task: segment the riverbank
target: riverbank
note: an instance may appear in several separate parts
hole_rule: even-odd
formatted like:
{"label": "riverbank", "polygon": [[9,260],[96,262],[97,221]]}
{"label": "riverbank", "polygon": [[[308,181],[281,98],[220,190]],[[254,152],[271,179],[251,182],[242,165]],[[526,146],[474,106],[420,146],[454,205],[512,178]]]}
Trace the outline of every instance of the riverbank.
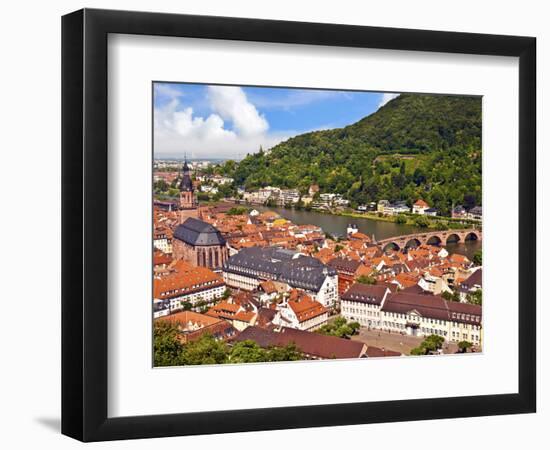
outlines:
{"label": "riverbank", "polygon": [[481,228],[481,223],[474,221],[441,216],[433,216],[421,215],[410,213],[405,213],[397,215],[384,215],[373,212],[361,213],[354,211],[341,211],[342,212],[329,213],[346,217],[366,219],[376,221],[386,222],[413,226],[417,226],[421,228],[434,229],[443,231],[448,229]]}

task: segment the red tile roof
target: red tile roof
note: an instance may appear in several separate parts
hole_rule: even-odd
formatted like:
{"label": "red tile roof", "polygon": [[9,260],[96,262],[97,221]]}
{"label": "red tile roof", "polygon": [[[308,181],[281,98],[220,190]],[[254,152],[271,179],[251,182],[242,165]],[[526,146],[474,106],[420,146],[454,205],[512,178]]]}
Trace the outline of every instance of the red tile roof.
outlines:
{"label": "red tile roof", "polygon": [[329,359],[358,358],[363,356],[367,350],[367,346],[363,343],[356,341],[299,330],[283,327],[280,332],[272,331],[253,326],[247,328],[234,339],[237,341],[252,340],[262,347],[277,346],[285,346],[293,342],[301,352],[314,358]]}

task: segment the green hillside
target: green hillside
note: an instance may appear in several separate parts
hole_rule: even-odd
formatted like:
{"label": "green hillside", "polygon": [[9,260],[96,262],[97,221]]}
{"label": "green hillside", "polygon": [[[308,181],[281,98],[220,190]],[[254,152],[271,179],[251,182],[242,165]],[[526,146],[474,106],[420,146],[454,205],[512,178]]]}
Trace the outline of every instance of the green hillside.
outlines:
{"label": "green hillside", "polygon": [[305,193],[311,184],[318,184],[322,192],[334,192],[346,195],[355,205],[381,199],[414,201],[421,197],[444,213],[449,212],[452,203],[481,204],[481,98],[467,97],[402,94],[371,115],[347,127],[303,134],[279,144],[267,152],[262,151],[248,156],[240,162],[234,174],[236,183],[250,189],[268,185],[299,189]]}

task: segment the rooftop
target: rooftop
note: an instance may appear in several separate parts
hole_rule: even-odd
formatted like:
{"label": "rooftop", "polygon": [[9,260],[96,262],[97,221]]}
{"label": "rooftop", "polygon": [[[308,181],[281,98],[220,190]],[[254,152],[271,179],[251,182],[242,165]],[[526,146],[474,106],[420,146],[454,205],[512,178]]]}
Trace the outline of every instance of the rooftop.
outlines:
{"label": "rooftop", "polygon": [[361,283],[354,283],[342,296],[342,301],[351,301],[363,303],[367,303],[380,305],[389,290],[387,286],[383,285],[369,285]]}
{"label": "rooftop", "polygon": [[202,246],[225,245],[225,240],[219,231],[212,225],[199,219],[191,218],[187,218],[183,224],[178,225],[174,232],[174,238],[178,239],[188,244],[195,246]]}
{"label": "rooftop", "polygon": [[318,291],[321,287],[327,276],[334,276],[338,273],[332,268],[326,266],[316,258],[302,255],[296,252],[270,247],[264,248],[258,247],[242,248],[238,253],[230,257],[224,264],[224,271],[249,276],[254,273],[265,274],[264,277],[284,282],[296,288]]}
{"label": "rooftop", "polygon": [[360,342],[345,339],[332,336],[326,336],[321,334],[283,327],[280,332],[271,331],[254,326],[250,326],[243,331],[234,339],[237,341],[252,340],[262,347],[277,346],[285,346],[293,342],[301,352],[315,358],[327,359],[358,358],[363,356],[367,350],[366,345]]}

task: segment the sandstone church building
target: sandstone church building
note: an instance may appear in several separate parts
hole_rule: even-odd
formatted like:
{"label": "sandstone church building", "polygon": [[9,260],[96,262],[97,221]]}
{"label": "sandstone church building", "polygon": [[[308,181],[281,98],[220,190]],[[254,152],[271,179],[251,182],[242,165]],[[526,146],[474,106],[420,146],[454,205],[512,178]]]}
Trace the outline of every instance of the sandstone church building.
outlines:
{"label": "sandstone church building", "polygon": [[223,264],[228,259],[228,251],[225,240],[219,231],[212,225],[200,219],[199,207],[197,197],[190,174],[190,170],[186,160],[183,166],[182,180],[179,186],[180,192],[180,198],[178,210],[179,218],[179,223],[174,232],[172,245],[174,259],[184,260],[196,266],[206,267],[215,271],[221,271]]}

